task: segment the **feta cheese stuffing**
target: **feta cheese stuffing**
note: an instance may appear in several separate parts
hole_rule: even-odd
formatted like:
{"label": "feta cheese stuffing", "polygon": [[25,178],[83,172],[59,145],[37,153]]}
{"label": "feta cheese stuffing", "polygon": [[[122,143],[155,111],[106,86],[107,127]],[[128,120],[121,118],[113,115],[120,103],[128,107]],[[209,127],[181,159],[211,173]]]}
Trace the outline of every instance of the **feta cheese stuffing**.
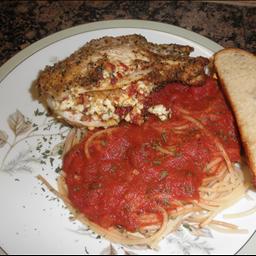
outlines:
{"label": "feta cheese stuffing", "polygon": [[153,88],[153,84],[148,83],[147,85],[142,81],[138,81],[137,84],[138,87],[137,88],[138,92],[143,95],[148,96],[151,92]]}
{"label": "feta cheese stuffing", "polygon": [[152,107],[151,106],[148,110],[148,112],[157,116],[161,121],[165,121],[170,117],[171,111],[172,110],[167,110],[166,107],[160,104],[161,105],[156,105]]}
{"label": "feta cheese stuffing", "polygon": [[101,118],[102,120],[107,121],[111,119],[119,120],[117,119],[119,119],[118,115],[115,114],[115,108],[112,103],[109,99],[98,99],[94,102],[89,102],[91,103],[87,105],[87,110],[86,115],[91,115],[93,120],[99,120],[101,116]]}

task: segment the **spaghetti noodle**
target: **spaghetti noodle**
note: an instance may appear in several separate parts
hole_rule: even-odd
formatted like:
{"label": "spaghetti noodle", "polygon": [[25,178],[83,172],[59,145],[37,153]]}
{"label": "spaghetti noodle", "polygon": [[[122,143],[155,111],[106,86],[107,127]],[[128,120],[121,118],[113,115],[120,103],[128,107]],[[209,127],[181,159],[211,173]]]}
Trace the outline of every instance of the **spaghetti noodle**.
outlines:
{"label": "spaghetti noodle", "polygon": [[[89,134],[84,140],[70,150],[64,159],[63,172],[58,181],[58,191],[54,190],[41,176],[39,178],[51,191],[61,198],[71,211],[76,219],[87,225],[95,232],[114,242],[129,245],[147,245],[155,249],[161,239],[184,224],[197,228],[209,227],[220,232],[241,233],[246,232],[232,224],[214,220],[218,214],[238,201],[244,196],[250,185],[242,171],[234,166],[234,162],[240,162],[240,150],[235,130],[234,121],[214,81],[209,80],[203,88],[188,88],[184,97],[183,85],[172,85],[165,87],[162,91],[155,93],[155,98],[151,98],[151,104],[162,103],[173,109],[173,119],[162,123],[151,115],[148,120],[142,127],[131,125],[125,125],[110,129],[97,131]],[[206,118],[214,112],[214,121]],[[208,109],[205,117],[203,109]],[[218,102],[210,108],[213,102]]]}

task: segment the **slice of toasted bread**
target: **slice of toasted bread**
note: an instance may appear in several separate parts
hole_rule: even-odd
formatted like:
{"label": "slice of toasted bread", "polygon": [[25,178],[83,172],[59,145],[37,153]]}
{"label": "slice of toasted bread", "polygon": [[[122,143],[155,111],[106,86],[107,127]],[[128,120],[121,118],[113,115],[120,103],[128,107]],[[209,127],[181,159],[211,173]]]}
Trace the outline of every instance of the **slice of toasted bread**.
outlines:
{"label": "slice of toasted bread", "polygon": [[248,164],[254,176],[254,184],[256,187],[256,56],[244,50],[232,48],[228,48],[220,51],[214,55],[214,65],[221,84],[234,112],[237,122],[245,152],[248,159]]}

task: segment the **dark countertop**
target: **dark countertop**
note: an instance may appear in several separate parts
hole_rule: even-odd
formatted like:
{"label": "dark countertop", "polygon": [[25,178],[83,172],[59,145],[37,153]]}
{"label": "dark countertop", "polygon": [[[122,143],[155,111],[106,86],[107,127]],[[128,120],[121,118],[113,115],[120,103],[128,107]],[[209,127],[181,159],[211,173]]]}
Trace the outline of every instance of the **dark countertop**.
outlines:
{"label": "dark countertop", "polygon": [[138,19],[162,22],[179,26],[198,33],[211,39],[225,47],[239,47],[250,51],[256,53],[256,7],[237,6],[197,1],[121,1],[118,0],[114,1],[0,1],[0,22],[1,26],[0,31],[0,66],[18,52],[38,40],[56,32],[73,26],[97,21],[117,19]]}

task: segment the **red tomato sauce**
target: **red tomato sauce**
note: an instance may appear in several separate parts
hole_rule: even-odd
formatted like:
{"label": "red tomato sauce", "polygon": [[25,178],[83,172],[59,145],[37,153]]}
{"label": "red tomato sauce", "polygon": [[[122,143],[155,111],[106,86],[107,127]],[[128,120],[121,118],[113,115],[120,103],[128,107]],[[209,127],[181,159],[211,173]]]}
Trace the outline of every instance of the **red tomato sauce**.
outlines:
{"label": "red tomato sauce", "polygon": [[[145,214],[156,214],[158,221],[162,221],[159,206],[171,211],[177,207],[176,201],[190,202],[199,199],[199,189],[205,177],[213,175],[205,170],[206,165],[220,155],[215,143],[193,124],[184,119],[181,109],[185,110],[193,117],[201,122],[224,146],[232,162],[240,162],[240,146],[233,116],[228,107],[216,82],[209,78],[203,87],[187,87],[178,83],[170,84],[158,91],[153,93],[145,103],[146,107],[162,104],[172,111],[172,117],[168,120],[163,122],[153,115],[149,115],[147,121],[141,126],[124,123],[108,134],[106,133],[95,138],[89,146],[90,159],[86,157],[84,150],[86,142],[94,132],[90,132],[83,142],[73,148],[64,158],[63,169],[66,174],[66,181],[69,192],[68,196],[75,207],[85,214],[87,218],[105,228],[116,226],[122,227],[132,232],[147,224],[142,218]],[[159,148],[168,150],[168,154],[161,152]]]}

